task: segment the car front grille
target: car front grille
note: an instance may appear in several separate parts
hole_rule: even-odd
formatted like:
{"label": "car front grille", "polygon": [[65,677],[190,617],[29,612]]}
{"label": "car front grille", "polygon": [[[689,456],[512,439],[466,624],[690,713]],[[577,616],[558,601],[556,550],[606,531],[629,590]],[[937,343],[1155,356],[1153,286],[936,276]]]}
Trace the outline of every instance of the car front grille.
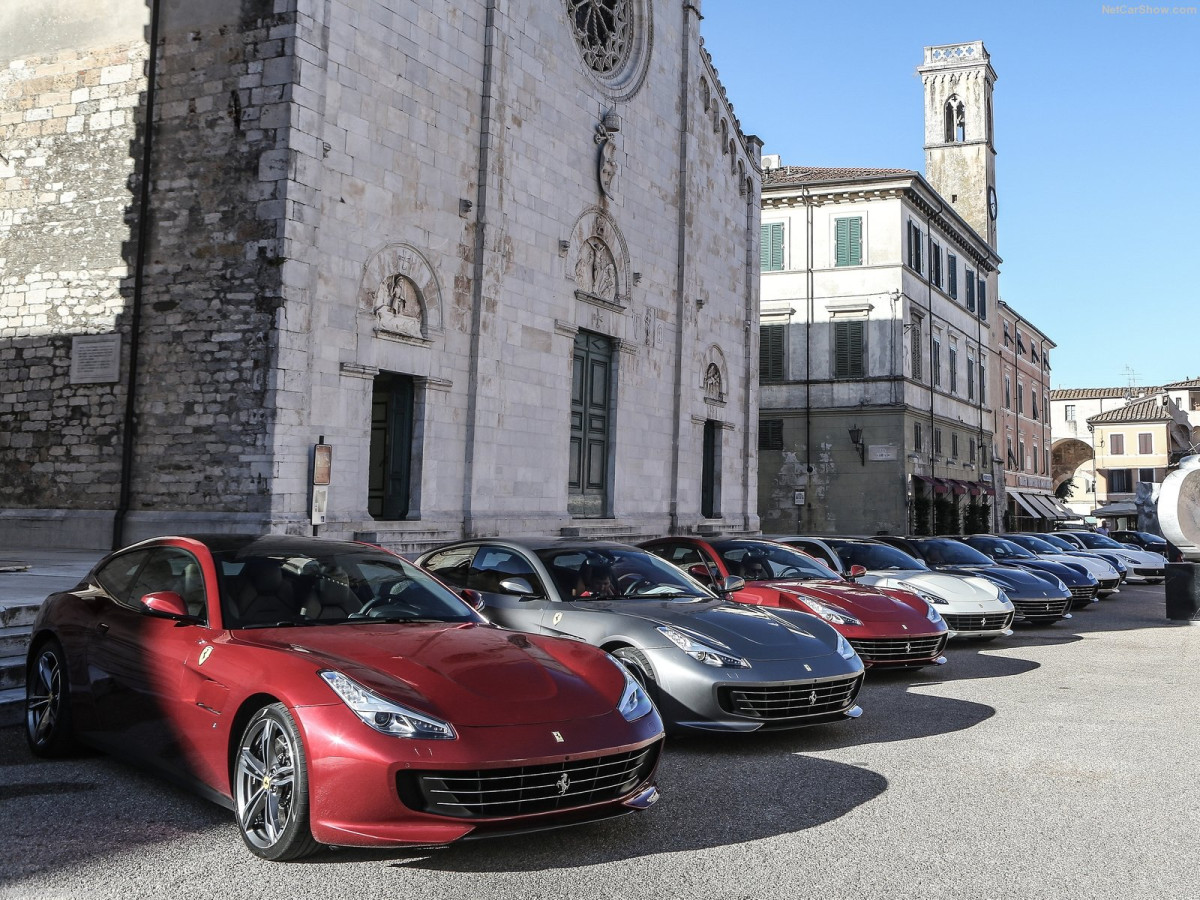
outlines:
{"label": "car front grille", "polygon": [[1014,614],[1013,612],[963,615],[941,614],[951,630],[961,633],[1002,630],[1006,629],[1011,625]]}
{"label": "car front grille", "polygon": [[416,810],[457,818],[488,818],[509,817],[567,810],[618,799],[630,793],[649,778],[655,767],[661,748],[661,740],[639,750],[587,759],[567,760],[552,764],[499,769],[404,772],[397,775],[397,789],[404,804]]}
{"label": "car front grille", "polygon": [[1098,586],[1099,590],[1110,591],[1114,590],[1118,588],[1121,580],[1119,576],[1117,578],[1100,580]]}
{"label": "car front grille", "polygon": [[849,641],[864,661],[870,664],[902,664],[929,660],[939,655],[946,643],[947,635],[943,634],[930,637],[873,639],[853,639]]}
{"label": "car front grille", "polygon": [[732,714],[766,720],[802,719],[839,713],[851,706],[859,691],[864,677],[860,674],[852,677],[818,681],[805,681],[779,684],[741,685],[726,685],[718,688],[718,703],[723,710]]}
{"label": "car front grille", "polygon": [[1072,598],[1052,599],[1019,599],[1010,597],[1015,608],[1026,619],[1033,619],[1040,620],[1060,618],[1066,613]]}
{"label": "car front grille", "polygon": [[1095,598],[1098,590],[1098,586],[1074,586],[1069,588],[1073,601],[1080,601],[1089,602]]}
{"label": "car front grille", "polygon": [[1164,568],[1136,567],[1133,570],[1133,574],[1142,577],[1164,577]]}

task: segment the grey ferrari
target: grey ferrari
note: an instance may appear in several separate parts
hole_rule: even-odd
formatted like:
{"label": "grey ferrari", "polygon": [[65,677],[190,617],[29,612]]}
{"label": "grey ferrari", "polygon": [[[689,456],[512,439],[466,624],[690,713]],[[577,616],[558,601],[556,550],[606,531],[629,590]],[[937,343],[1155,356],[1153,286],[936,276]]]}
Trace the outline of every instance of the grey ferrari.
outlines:
{"label": "grey ferrari", "polygon": [[[603,648],[626,665],[652,696],[669,730],[749,731],[792,728],[859,717],[861,710],[855,703],[865,668],[850,644],[826,622],[806,613],[744,605],[724,600],[668,562],[644,550],[619,543],[573,539],[475,539],[446,546],[423,555],[418,562],[454,588],[475,591],[482,597],[487,618],[502,626],[526,632],[572,637]],[[742,588],[744,579],[731,577],[722,586],[724,594]]]}

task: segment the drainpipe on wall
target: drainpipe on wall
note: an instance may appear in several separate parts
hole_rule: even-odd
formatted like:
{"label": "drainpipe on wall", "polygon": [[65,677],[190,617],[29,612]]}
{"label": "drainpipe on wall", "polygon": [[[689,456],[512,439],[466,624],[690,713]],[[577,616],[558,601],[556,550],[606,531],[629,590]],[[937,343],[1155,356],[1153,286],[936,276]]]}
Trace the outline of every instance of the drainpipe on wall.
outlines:
{"label": "drainpipe on wall", "polygon": [[[806,286],[807,302],[805,336],[805,438],[806,474],[810,479],[816,468],[812,465],[811,419],[811,336],[814,325],[815,308],[814,242],[813,230],[814,226],[813,201],[811,192],[806,186],[801,189],[806,212]],[[812,512],[812,503],[805,503],[804,508],[804,516],[811,525]],[[802,533],[809,533],[812,528],[801,528]],[[812,488],[810,480],[806,480],[806,488]]]}
{"label": "drainpipe on wall", "polygon": [[687,182],[690,117],[689,91],[690,44],[692,33],[691,15],[700,16],[698,6],[685,0],[682,7],[682,49],[680,83],[680,132],[678,156],[676,298],[676,339],[674,372],[675,386],[673,405],[673,447],[671,461],[669,515],[669,535],[680,534],[679,500],[680,490],[680,460],[682,437],[682,425],[684,333],[686,309],[686,267],[688,200]]}
{"label": "drainpipe on wall", "polygon": [[136,403],[141,321],[144,303],[145,271],[149,226],[149,221],[157,58],[160,17],[160,0],[151,0],[150,12],[145,123],[141,157],[137,231],[137,248],[135,257],[133,290],[130,313],[130,343],[122,440],[121,470],[119,496],[112,527],[112,549],[119,549],[124,543],[125,520],[131,505],[133,464],[137,437]]}
{"label": "drainpipe on wall", "polygon": [[463,491],[463,537],[472,537],[474,529],[474,512],[473,507],[480,348],[481,342],[488,191],[488,177],[491,153],[493,110],[493,75],[496,34],[495,20],[497,0],[488,0],[485,14],[484,59],[480,109],[481,122],[478,156],[471,294],[471,328],[468,367],[468,382]]}

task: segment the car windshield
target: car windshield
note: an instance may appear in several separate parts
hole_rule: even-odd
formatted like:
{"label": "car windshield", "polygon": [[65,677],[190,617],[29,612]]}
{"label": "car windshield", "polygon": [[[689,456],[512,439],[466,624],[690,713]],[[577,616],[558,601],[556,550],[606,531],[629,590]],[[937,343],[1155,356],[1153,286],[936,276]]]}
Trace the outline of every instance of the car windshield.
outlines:
{"label": "car windshield", "polygon": [[1082,532],[1073,534],[1087,549],[1120,549],[1124,550],[1128,548],[1107,536],[1088,532]]}
{"label": "car windshield", "polygon": [[970,545],[996,560],[1009,559],[1035,559],[1034,555],[1025,548],[1009,540],[1000,538],[977,536],[971,539]]}
{"label": "car windshield", "polygon": [[1056,535],[1050,534],[1045,534],[1039,538],[1060,550],[1070,552],[1079,550],[1079,548],[1067,540]]}
{"label": "car windshield", "polygon": [[840,576],[822,563],[798,550],[788,546],[767,541],[742,540],[714,541],[712,545],[717,552],[731,575],[743,577],[747,581],[792,580],[841,580]]}
{"label": "car windshield", "polygon": [[1062,549],[1047,541],[1036,537],[1025,535],[1008,535],[1006,539],[1023,547],[1037,554],[1050,553],[1060,553]]}
{"label": "car windshield", "polygon": [[854,565],[862,566],[868,570],[928,570],[924,562],[896,548],[887,545],[861,542],[831,540],[829,542],[847,568]]}
{"label": "car windshield", "polygon": [[549,571],[563,599],[593,600],[632,599],[660,600],[666,598],[715,599],[714,595],[675,566],[649,552],[634,548],[612,547],[557,546],[536,551],[537,555]]}
{"label": "car windshield", "polygon": [[213,552],[219,575],[224,626],[231,629],[384,622],[431,621],[454,623],[483,621],[464,601],[413,564],[382,550],[332,543],[326,548],[315,541],[300,551],[262,554],[242,550]]}
{"label": "car windshield", "polygon": [[930,566],[949,565],[990,566],[995,564],[986,555],[963,543],[952,540],[913,541],[913,545]]}

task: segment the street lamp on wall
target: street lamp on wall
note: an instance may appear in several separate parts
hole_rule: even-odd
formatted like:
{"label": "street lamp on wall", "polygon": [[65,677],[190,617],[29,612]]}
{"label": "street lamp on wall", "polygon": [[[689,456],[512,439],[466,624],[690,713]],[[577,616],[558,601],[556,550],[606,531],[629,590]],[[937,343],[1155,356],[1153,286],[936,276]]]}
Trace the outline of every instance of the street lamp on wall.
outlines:
{"label": "street lamp on wall", "polygon": [[860,459],[860,464],[865,466],[865,446],[862,439],[863,435],[862,430],[856,423],[849,428],[849,435],[852,443],[858,452]]}

